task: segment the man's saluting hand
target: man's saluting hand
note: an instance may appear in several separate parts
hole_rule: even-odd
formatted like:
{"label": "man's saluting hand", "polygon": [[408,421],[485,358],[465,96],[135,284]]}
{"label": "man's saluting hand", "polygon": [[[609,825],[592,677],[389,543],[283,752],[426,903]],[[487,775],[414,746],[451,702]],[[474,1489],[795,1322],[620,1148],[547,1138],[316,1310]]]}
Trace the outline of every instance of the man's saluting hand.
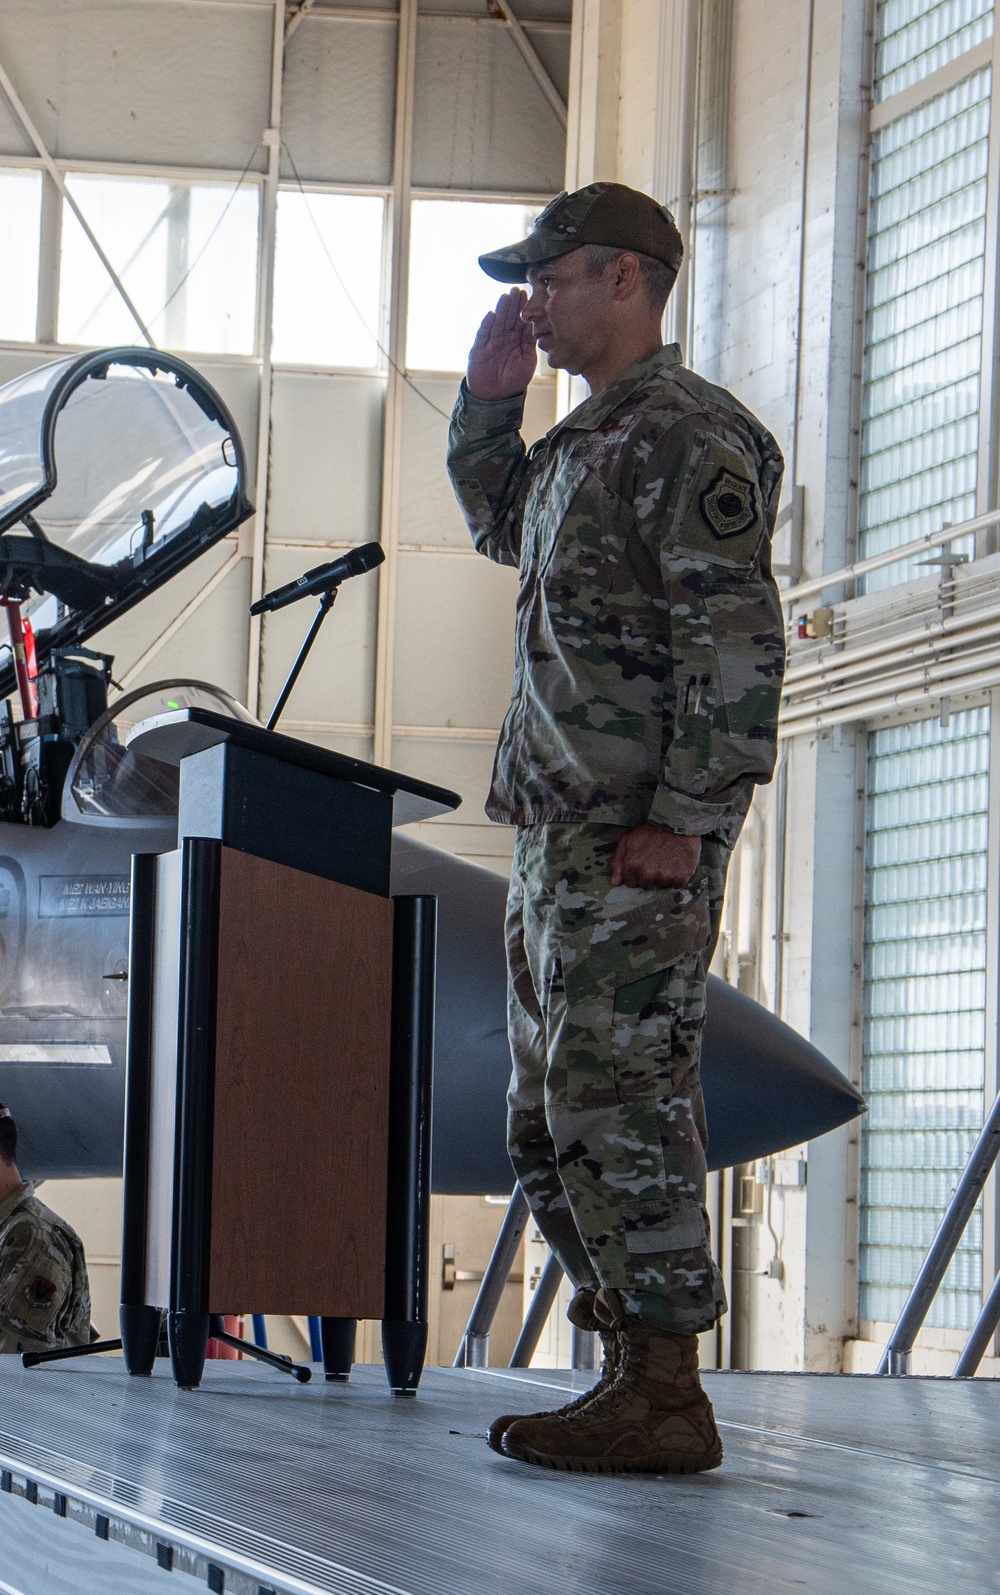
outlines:
{"label": "man's saluting hand", "polygon": [[499,298],[495,311],[487,314],[480,327],[469,356],[467,386],[472,396],[487,401],[507,398],[523,392],[534,375],[537,363],[536,344],[530,324],[522,320],[521,313],[527,302],[527,294],[519,287]]}

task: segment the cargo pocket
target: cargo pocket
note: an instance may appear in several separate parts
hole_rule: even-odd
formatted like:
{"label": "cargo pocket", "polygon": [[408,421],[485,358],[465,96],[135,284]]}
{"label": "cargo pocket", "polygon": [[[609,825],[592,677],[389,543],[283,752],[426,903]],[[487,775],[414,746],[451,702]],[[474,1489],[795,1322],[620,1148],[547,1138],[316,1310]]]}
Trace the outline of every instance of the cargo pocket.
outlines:
{"label": "cargo pocket", "polygon": [[686,956],[708,945],[710,930],[707,882],[699,881],[697,890],[685,889],[628,893],[638,901],[607,902],[602,916],[579,930],[559,937],[567,1017],[566,1047],[567,1097],[570,1106],[588,1108],[617,1106],[621,1100],[615,1076],[615,995],[639,987],[655,994],[663,972]]}
{"label": "cargo pocket", "polygon": [[622,1213],[626,1247],[631,1255],[642,1255],[697,1250],[709,1245],[709,1233],[706,1213],[699,1197],[690,1192],[674,1188],[644,1201],[624,1204]]}

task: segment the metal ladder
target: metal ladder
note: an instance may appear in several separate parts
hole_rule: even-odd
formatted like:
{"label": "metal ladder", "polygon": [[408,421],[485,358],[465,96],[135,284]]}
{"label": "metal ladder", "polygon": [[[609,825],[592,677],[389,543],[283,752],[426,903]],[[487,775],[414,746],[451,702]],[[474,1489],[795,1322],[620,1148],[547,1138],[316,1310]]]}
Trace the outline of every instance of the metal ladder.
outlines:
{"label": "metal ladder", "polygon": [[[998,1094],[914,1284],[888,1342],[885,1353],[876,1371],[877,1375],[904,1376],[910,1373],[914,1341],[924,1322],[1000,1152],[1000,1098]],[[998,1273],[951,1377],[956,1379],[974,1376],[990,1341],[1000,1324],[1000,1277]]]}

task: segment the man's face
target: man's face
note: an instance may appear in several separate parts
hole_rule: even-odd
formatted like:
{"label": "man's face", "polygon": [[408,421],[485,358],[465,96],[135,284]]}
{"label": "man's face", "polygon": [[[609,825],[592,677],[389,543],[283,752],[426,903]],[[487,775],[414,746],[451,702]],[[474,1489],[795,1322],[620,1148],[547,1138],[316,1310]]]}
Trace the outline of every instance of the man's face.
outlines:
{"label": "man's face", "polygon": [[530,268],[527,275],[530,296],[521,313],[522,319],[530,323],[539,348],[546,354],[550,367],[578,374],[585,369],[607,338],[613,301],[612,287],[615,271],[614,262],[598,278],[588,274],[586,250],[582,249]]}

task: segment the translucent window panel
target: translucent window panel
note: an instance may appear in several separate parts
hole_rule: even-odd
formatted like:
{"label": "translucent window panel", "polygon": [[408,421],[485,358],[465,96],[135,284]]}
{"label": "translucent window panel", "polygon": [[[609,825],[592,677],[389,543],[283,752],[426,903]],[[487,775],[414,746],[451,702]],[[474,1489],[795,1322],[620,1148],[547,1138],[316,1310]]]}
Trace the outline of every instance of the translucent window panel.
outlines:
{"label": "translucent window panel", "polygon": [[385,201],[379,197],[314,192],[282,191],[278,195],[272,349],[275,361],[318,366],[375,367],[380,363],[379,338],[381,311],[382,256]]}
{"label": "translucent window panel", "polygon": [[[972,516],[976,508],[990,70],[984,70],[879,132],[874,139],[869,230],[862,435],[860,557],[868,557]],[[866,590],[875,591],[928,572],[907,561],[875,573],[867,579]]]}
{"label": "translucent window panel", "polygon": [[[70,174],[66,183],[158,346],[169,349],[234,354],[252,354],[255,342],[259,193],[255,182],[236,188],[223,184]],[[58,326],[60,342],[97,346],[143,342],[141,334],[70,207],[64,204]]]}
{"label": "translucent window panel", "polygon": [[488,277],[478,265],[478,255],[526,237],[540,209],[509,202],[414,200],[412,208],[406,365],[413,370],[461,372],[466,368],[468,353],[484,314],[493,309],[505,286]]}
{"label": "translucent window panel", "polygon": [[915,83],[962,54],[993,33],[994,0],[878,0],[876,14],[875,99],[881,101]]}
{"label": "translucent window panel", "polygon": [[42,178],[41,173],[0,171],[0,338],[13,341],[35,341],[36,329]]}
{"label": "translucent window panel", "polygon": [[[876,732],[869,736],[867,789],[864,977],[863,1087],[869,1106],[862,1132],[859,1269],[861,1318],[889,1323],[896,1320],[983,1122],[986,960],[987,826],[989,763],[989,709],[983,708],[954,715],[946,729],[933,719]],[[982,1224],[978,1208],[927,1320],[931,1326],[968,1330],[979,1311],[982,1276]]]}

